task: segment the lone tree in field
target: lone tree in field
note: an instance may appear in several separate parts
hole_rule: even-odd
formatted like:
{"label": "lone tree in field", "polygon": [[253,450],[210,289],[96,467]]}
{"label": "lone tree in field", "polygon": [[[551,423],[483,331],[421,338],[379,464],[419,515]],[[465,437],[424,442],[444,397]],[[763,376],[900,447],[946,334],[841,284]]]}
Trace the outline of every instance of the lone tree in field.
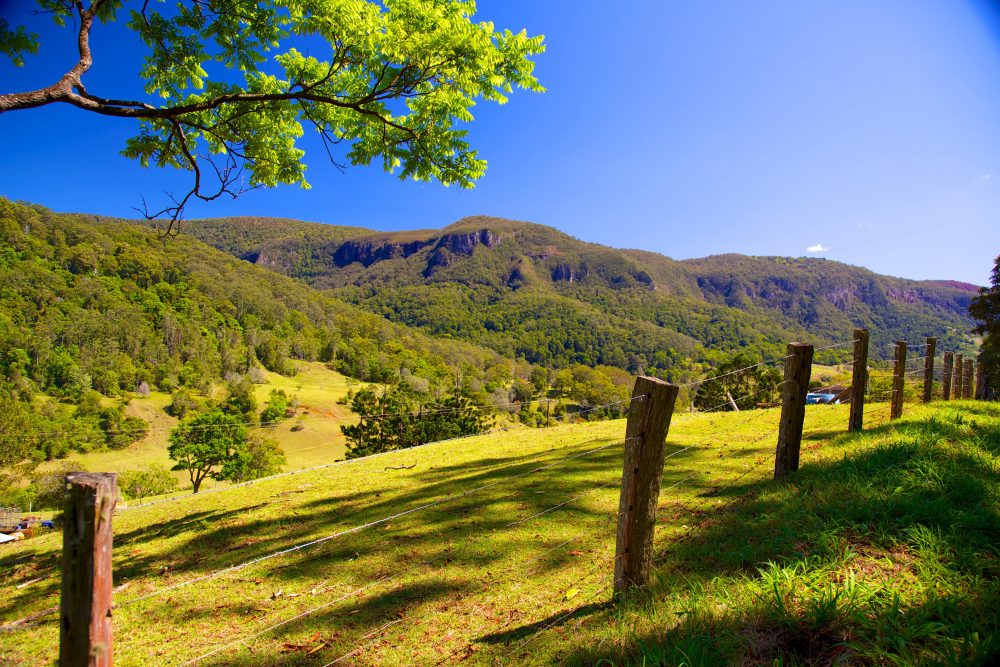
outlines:
{"label": "lone tree in field", "polygon": [[[480,99],[503,103],[515,87],[543,91],[533,74],[533,57],[544,50],[543,37],[495,30],[491,23],[473,23],[474,1],[465,0],[172,0],[163,3],[131,0],[37,0],[40,10],[51,15],[59,25],[70,27],[80,55],[52,85],[34,90],[0,94],[0,113],[63,102],[94,113],[137,121],[138,131],[125,146],[124,154],[145,166],[174,167],[192,172],[191,189],[160,210],[145,210],[147,218],[167,218],[171,230],[192,197],[207,201],[226,195],[235,197],[247,189],[293,183],[308,188],[297,140],[308,126],[319,133],[330,159],[340,167],[380,161],[384,170],[398,176],[470,187],[484,173],[486,164],[469,145],[461,125],[473,119],[470,109]],[[93,66],[123,67],[129,63],[94,63],[90,39],[100,25],[123,19],[149,49],[139,74],[147,95],[128,100],[118,91],[90,90],[83,79]],[[0,19],[0,51],[19,65],[40,48],[37,35]],[[311,53],[298,50],[308,42]]]}
{"label": "lone tree in field", "polygon": [[991,287],[980,289],[980,294],[972,300],[969,309],[971,316],[980,323],[975,331],[983,336],[982,349],[980,359],[983,363],[988,390],[992,397],[1000,396],[1000,257],[997,256],[991,277]]}
{"label": "lone tree in field", "polygon": [[172,470],[187,471],[195,494],[199,491],[201,485],[206,478],[221,480],[237,477],[248,465],[247,429],[240,417],[215,409],[181,422],[171,433],[168,454],[175,463]]}

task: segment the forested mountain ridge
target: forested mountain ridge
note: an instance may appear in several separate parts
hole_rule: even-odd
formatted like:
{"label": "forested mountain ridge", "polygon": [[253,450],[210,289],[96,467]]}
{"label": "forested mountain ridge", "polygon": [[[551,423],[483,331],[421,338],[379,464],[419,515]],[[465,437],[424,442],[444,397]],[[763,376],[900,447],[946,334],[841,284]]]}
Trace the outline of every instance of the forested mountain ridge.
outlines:
{"label": "forested mountain ridge", "polygon": [[830,337],[853,326],[870,328],[878,342],[885,343],[895,340],[921,341],[925,336],[937,336],[950,348],[969,340],[972,321],[968,314],[969,301],[978,293],[979,287],[958,281],[912,280],[881,275],[867,269],[820,258],[757,257],[729,254],[682,261],[695,276],[700,290],[707,301],[741,309],[762,308],[769,312],[779,312],[820,335]]}
{"label": "forested mountain ridge", "polygon": [[[900,339],[915,341],[934,335],[953,348],[971,344],[968,304],[978,287],[954,281],[917,281],[880,275],[862,268],[822,259],[723,255],[680,261],[643,250],[621,250],[584,242],[546,226],[476,215],[440,229],[384,233],[339,227],[323,242],[297,242],[284,230],[242,256],[305,281],[396,321],[418,326],[433,333],[472,340],[503,353],[545,365],[606,364],[634,371],[645,369],[676,370],[686,357],[748,347],[777,352],[791,338],[827,343],[840,341],[857,325],[872,329],[876,358],[887,358],[889,341]],[[185,231],[217,246],[220,242],[203,234],[201,221],[191,221]],[[233,219],[233,235],[245,223]],[[226,237],[222,227],[214,227],[213,235]]]}

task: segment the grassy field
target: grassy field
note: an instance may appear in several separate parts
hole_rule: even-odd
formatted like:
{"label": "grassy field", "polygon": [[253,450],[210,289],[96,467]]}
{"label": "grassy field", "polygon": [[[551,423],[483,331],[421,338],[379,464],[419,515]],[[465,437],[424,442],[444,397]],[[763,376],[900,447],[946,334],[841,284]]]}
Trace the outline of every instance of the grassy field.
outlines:
{"label": "grassy field", "polygon": [[[500,432],[425,446],[229,490],[121,512],[115,517],[116,661],[118,665],[537,664],[985,664],[999,656],[998,587],[1000,406],[963,402],[907,408],[907,417],[888,426],[886,404],[869,406],[869,431],[846,435],[847,406],[809,406],[800,471],[784,484],[770,481],[778,410],[675,416],[668,442],[657,538],[658,581],[650,590],[609,605],[624,420]],[[54,534],[7,547],[0,559],[0,623],[22,618],[58,604],[58,536]],[[0,633],[0,664],[51,665],[59,633],[55,615],[13,632]],[[194,579],[315,540],[322,542],[189,584]]]}
{"label": "grassy field", "polygon": [[[286,470],[296,470],[329,463],[343,458],[346,450],[345,440],[340,431],[340,425],[351,421],[353,415],[347,407],[336,402],[348,393],[349,379],[318,362],[296,362],[298,373],[292,378],[264,371],[267,383],[254,386],[258,405],[263,408],[272,390],[279,389],[300,402],[295,416],[267,430],[278,440],[286,455]],[[125,449],[72,454],[69,459],[92,471],[119,472],[143,467],[154,462],[169,467],[173,464],[167,454],[169,433],[179,421],[165,411],[171,400],[169,394],[153,392],[147,397],[135,397],[128,404],[126,413],[144,418],[151,427],[147,436]],[[181,485],[189,488],[183,493],[190,493],[190,484],[186,472],[177,472],[176,476]],[[225,487],[226,483],[209,479],[202,485],[204,490]],[[365,385],[356,382],[355,390]],[[55,462],[40,466],[43,470]]]}

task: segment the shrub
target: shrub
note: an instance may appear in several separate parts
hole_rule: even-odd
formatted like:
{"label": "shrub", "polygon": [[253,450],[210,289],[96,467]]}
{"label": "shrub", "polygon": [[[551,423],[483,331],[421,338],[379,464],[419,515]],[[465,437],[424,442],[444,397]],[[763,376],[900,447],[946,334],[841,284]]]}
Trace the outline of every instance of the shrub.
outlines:
{"label": "shrub", "polygon": [[199,407],[198,403],[189,389],[182,387],[174,392],[168,410],[171,415],[179,419],[183,419],[188,415],[196,411]]}
{"label": "shrub", "polygon": [[141,469],[124,471],[118,476],[119,488],[128,498],[137,499],[141,502],[143,498],[156,495],[161,495],[177,489],[179,485],[177,480],[165,466],[153,463]]}

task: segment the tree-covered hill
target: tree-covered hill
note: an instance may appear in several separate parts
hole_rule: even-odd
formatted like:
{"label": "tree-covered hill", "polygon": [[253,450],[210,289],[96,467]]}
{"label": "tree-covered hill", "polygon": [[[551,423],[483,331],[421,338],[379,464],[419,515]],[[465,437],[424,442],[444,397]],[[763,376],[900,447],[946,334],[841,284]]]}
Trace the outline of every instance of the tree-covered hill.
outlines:
{"label": "tree-covered hill", "polygon": [[[426,391],[466,383],[478,390],[487,370],[498,365],[510,370],[512,362],[466,342],[433,338],[319,292],[297,280],[239,260],[188,236],[164,237],[148,227],[94,216],[62,214],[0,198],[0,417],[0,466],[26,458],[61,456],[68,451],[123,446],[140,436],[143,426],[126,421],[121,410],[108,408],[143,385],[169,392],[186,386],[209,396],[214,386],[262,367],[284,375],[293,371],[292,359],[323,361],[345,374],[362,380],[393,383],[405,377]],[[45,436],[59,431],[59,439]]]}
{"label": "tree-covered hill", "polygon": [[866,327],[872,331],[874,341],[885,347],[894,340],[922,341],[926,336],[937,336],[945,348],[953,349],[970,341],[971,321],[968,312],[969,301],[979,292],[977,286],[955,281],[917,281],[881,275],[866,269],[820,258],[754,257],[729,254],[683,261],[697,280],[700,290],[707,301],[744,310],[759,309],[788,317],[824,337],[835,337],[852,326]]}
{"label": "tree-covered hill", "polygon": [[[831,344],[843,340],[855,326],[868,326],[873,333],[875,359],[887,357],[889,341],[937,336],[951,349],[970,344],[972,323],[965,311],[976,287],[949,281],[914,281],[879,275],[865,269],[827,260],[725,255],[681,262],[643,250],[620,250],[583,242],[546,226],[476,215],[440,229],[384,233],[334,226],[325,240],[316,235],[304,242],[287,230],[294,224],[283,220],[271,237],[241,256],[333,292],[392,320],[420,327],[432,333],[474,341],[502,353],[545,365],[606,364],[634,371],[655,370],[674,374],[692,357],[711,360],[715,354],[749,347],[777,353],[792,338]],[[186,231],[220,248],[228,247],[227,225],[237,237],[248,223],[235,218],[225,226],[194,223]],[[315,226],[303,222],[301,235]]]}

